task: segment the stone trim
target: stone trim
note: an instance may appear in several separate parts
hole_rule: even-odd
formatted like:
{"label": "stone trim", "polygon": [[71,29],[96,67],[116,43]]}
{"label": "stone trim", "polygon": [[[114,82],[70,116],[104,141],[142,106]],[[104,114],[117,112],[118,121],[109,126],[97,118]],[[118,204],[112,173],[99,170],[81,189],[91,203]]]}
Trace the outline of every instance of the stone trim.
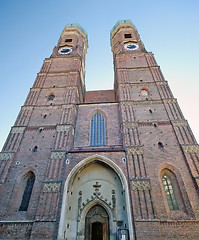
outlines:
{"label": "stone trim", "polygon": [[141,154],[139,155],[143,154],[143,146],[137,146],[133,147],[129,147],[127,148],[130,153],[134,155],[136,155],[139,154],[137,155]]}
{"label": "stone trim", "polygon": [[132,83],[126,82],[128,83],[120,83],[118,84],[122,87],[128,86],[126,87],[131,86],[142,86],[155,85],[153,86],[158,85],[167,85],[167,81],[163,80],[164,81],[149,82],[144,82]]}
{"label": "stone trim", "polygon": [[[138,69],[141,70],[146,70],[147,69],[148,71],[149,68],[156,69],[160,69],[160,66],[158,65],[154,65],[152,66],[148,66],[144,67],[142,66],[130,68],[128,68],[128,71],[134,71]],[[120,71],[126,71],[127,69],[123,67],[117,69],[118,73]],[[120,54],[120,57],[122,55],[126,56],[126,52],[125,54]],[[134,55],[136,55],[140,54],[141,55],[140,53],[136,54],[135,52]],[[143,54],[143,55],[147,55],[145,54],[147,53]],[[153,56],[152,54],[151,56]]]}
{"label": "stone trim", "polygon": [[125,122],[124,124],[126,128],[137,128],[138,127],[138,123],[136,122]]}
{"label": "stone trim", "polygon": [[12,152],[0,152],[0,160],[11,160],[13,156],[14,153]]}
{"label": "stone trim", "polygon": [[171,120],[171,122],[173,125],[174,126],[187,126],[188,124],[189,123],[185,120]]}
{"label": "stone trim", "polygon": [[11,132],[12,133],[22,133],[25,129],[27,127],[12,127]]}
{"label": "stone trim", "polygon": [[163,225],[198,225],[199,223],[199,221],[195,220],[196,221],[192,220],[180,220],[174,221],[171,220],[167,221],[160,221],[160,224]]}
{"label": "stone trim", "polygon": [[43,192],[50,193],[55,192],[59,192],[61,183],[59,182],[46,182],[44,183]]}
{"label": "stone trim", "polygon": [[161,80],[163,81],[156,81],[155,83],[158,85],[168,85],[168,82],[165,80]]}
{"label": "stone trim", "polygon": [[64,159],[65,155],[65,151],[53,151],[51,154],[51,159]]}
{"label": "stone trim", "polygon": [[45,76],[46,75],[51,76],[64,75],[73,74],[77,74],[80,72],[76,71],[68,71],[66,72],[50,72],[46,73],[42,72],[39,72],[38,75],[44,75]]}
{"label": "stone trim", "polygon": [[63,106],[59,105],[50,105],[48,106],[35,106],[35,110],[37,108],[44,110],[53,109],[59,109]]}
{"label": "stone trim", "polygon": [[197,144],[191,144],[193,145],[189,144],[191,145],[181,145],[185,153],[198,153],[199,155],[199,145]]}
{"label": "stone trim", "polygon": [[146,122],[138,122],[138,126],[140,127],[149,126],[153,126],[155,124],[159,126],[171,125],[170,121],[158,121],[150,120]]}
{"label": "stone trim", "polygon": [[46,130],[55,130],[56,129],[56,125],[53,126],[53,125],[44,124],[40,126],[31,126],[26,128],[27,131],[39,131],[37,130],[42,129],[43,131]]}
{"label": "stone trim", "polygon": [[41,88],[31,88],[30,92],[31,91],[32,92],[36,92],[41,90]]}
{"label": "stone trim", "polygon": [[22,106],[22,110],[33,110],[34,107],[32,106]]}
{"label": "stone trim", "polygon": [[63,131],[68,131],[70,129],[70,125],[57,125],[57,130],[58,132]]}
{"label": "stone trim", "polygon": [[177,101],[177,99],[173,99],[175,98],[171,99],[164,99],[165,103],[176,103]]}
{"label": "stone trim", "polygon": [[144,100],[140,101],[132,101],[133,105],[145,105],[158,104],[162,104],[163,103],[162,100]]}
{"label": "stone trim", "polygon": [[149,179],[131,179],[132,187],[132,188],[134,191],[137,190],[141,191],[142,190],[150,190],[150,184]]}
{"label": "stone trim", "polygon": [[67,109],[72,108],[73,108],[74,105],[72,104],[64,104],[66,105],[62,105],[63,110],[64,109],[69,108]]}

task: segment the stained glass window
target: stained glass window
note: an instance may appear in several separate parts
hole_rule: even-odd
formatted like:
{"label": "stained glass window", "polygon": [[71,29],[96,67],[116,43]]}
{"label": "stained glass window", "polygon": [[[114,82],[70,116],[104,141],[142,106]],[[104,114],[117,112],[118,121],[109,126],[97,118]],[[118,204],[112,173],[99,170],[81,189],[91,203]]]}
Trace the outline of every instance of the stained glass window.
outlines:
{"label": "stained glass window", "polygon": [[105,145],[105,120],[104,116],[100,113],[96,113],[96,114],[92,116],[90,126],[90,146],[101,146]]}
{"label": "stained glass window", "polygon": [[174,190],[174,188],[170,177],[166,174],[165,173],[162,177],[162,181],[164,188],[164,189],[168,203],[170,210],[179,210],[179,208],[178,204]]}

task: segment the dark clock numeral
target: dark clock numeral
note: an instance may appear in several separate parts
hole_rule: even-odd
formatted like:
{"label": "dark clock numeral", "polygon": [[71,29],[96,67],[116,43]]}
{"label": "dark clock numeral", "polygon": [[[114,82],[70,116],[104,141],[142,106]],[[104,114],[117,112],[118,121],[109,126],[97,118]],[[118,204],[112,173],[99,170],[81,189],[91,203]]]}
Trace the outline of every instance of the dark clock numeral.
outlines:
{"label": "dark clock numeral", "polygon": [[64,53],[69,53],[70,51],[70,49],[66,48],[64,49],[62,49],[61,52]]}
{"label": "dark clock numeral", "polygon": [[136,49],[137,47],[137,46],[133,44],[130,44],[126,47],[129,49]]}

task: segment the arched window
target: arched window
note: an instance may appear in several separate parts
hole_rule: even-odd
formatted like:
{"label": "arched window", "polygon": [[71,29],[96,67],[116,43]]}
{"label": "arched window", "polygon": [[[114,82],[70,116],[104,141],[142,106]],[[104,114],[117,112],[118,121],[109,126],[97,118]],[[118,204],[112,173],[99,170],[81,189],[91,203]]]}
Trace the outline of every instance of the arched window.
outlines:
{"label": "arched window", "polygon": [[101,146],[105,145],[105,120],[104,116],[100,113],[96,113],[96,114],[92,116],[90,126],[90,146]]}
{"label": "arched window", "polygon": [[172,177],[168,175],[174,175],[170,172],[169,174],[165,173],[164,173],[162,177],[162,181],[163,185],[167,200],[168,204],[170,210],[179,210],[179,206],[177,200],[174,187],[174,182],[172,180],[174,180],[175,176]]}
{"label": "arched window", "polygon": [[48,96],[48,100],[51,101],[55,98],[55,95],[53,94],[51,94]]}
{"label": "arched window", "polygon": [[26,181],[25,188],[22,198],[21,204],[19,208],[19,211],[27,211],[31,196],[33,187],[35,180],[35,176],[33,172],[28,172],[28,174],[26,176]]}

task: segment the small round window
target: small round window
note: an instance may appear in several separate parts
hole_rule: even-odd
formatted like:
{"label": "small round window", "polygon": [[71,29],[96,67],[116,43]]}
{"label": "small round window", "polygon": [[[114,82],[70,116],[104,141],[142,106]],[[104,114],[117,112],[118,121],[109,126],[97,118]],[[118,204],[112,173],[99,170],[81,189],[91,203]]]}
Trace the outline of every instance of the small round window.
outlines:
{"label": "small round window", "polygon": [[146,89],[141,89],[141,92],[142,96],[147,97],[148,97],[148,90]]}

